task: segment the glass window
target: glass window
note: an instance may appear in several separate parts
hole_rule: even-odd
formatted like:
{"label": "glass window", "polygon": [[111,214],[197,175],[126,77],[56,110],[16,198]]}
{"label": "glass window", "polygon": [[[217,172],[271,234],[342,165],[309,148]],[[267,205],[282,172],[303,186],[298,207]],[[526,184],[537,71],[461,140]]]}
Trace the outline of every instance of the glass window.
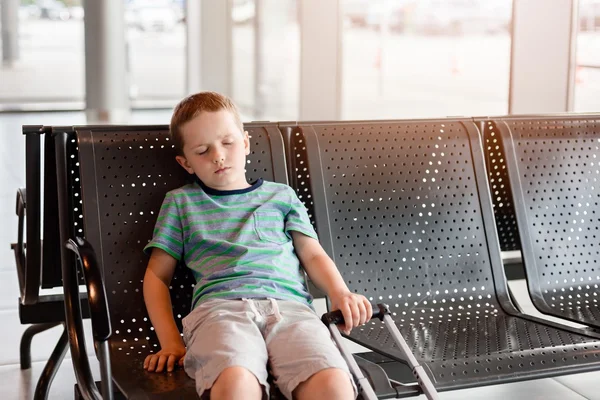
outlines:
{"label": "glass window", "polygon": [[349,119],[402,118],[506,114],[508,109],[512,0],[341,0],[344,19],[343,44],[343,61],[342,118]]}
{"label": "glass window", "polygon": [[299,104],[299,69],[300,39],[297,9],[297,0],[232,0],[233,46],[232,56],[233,80],[233,98],[239,106],[246,119],[261,120],[292,120],[298,118]]}
{"label": "glass window", "polygon": [[600,0],[579,0],[579,30],[577,37],[574,99],[573,110],[579,112],[600,112]]}
{"label": "glass window", "polygon": [[185,95],[186,70],[185,55],[186,44],[184,0],[126,0],[125,8],[126,34],[128,53],[128,65],[130,77],[130,95],[133,107],[148,106],[171,106]]}
{"label": "glass window", "polygon": [[[69,107],[83,107],[85,87],[84,74],[84,44],[83,11],[80,0],[59,1],[55,0],[23,0],[15,2],[18,8],[18,21],[16,25],[18,32],[18,55],[14,62],[2,65],[0,71],[0,107],[14,108],[28,104],[43,108],[60,108],[62,103]],[[6,12],[9,1],[3,1],[1,12]]]}
{"label": "glass window", "polygon": [[[84,108],[85,90],[84,25],[82,0],[20,0],[18,27],[18,58],[14,63],[0,67],[0,105],[7,107],[34,104],[40,108]],[[127,63],[130,79],[130,93],[133,107],[171,106],[185,94],[185,43],[184,0],[125,0],[126,41],[128,58]]]}

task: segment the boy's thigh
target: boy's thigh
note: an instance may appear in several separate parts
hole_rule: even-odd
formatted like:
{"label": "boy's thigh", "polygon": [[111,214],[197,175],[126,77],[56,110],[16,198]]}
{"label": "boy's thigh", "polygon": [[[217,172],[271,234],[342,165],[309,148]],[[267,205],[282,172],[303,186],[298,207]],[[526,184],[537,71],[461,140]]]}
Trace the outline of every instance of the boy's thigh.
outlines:
{"label": "boy's thigh", "polygon": [[228,367],[237,366],[245,368],[254,374],[261,385],[268,389],[266,365],[268,358],[267,349],[262,334],[250,315],[246,311],[244,302],[233,300],[209,300],[205,304],[201,304],[184,319],[184,339],[188,348],[184,360],[184,368],[187,374],[196,381],[196,387],[199,394],[210,389],[223,370]]}
{"label": "boy's thigh", "polygon": [[[319,371],[330,368],[337,368],[346,371],[352,386],[354,384],[347,365],[341,354],[332,339],[329,331],[316,314],[308,307],[300,303],[288,301],[278,303],[282,318],[267,334],[267,346],[269,354],[269,358],[277,386],[286,397],[290,398],[293,391],[299,384],[307,380]],[[341,382],[342,385],[349,382]]]}

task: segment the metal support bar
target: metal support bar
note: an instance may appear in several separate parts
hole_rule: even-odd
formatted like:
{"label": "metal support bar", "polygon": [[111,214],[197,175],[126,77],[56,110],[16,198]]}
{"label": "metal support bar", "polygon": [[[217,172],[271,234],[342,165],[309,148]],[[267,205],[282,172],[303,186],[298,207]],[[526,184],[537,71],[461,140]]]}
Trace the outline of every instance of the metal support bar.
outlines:
{"label": "metal support bar", "polygon": [[101,382],[101,391],[104,399],[112,399],[113,395],[112,374],[110,362],[110,356],[108,340],[103,340],[105,341],[97,342],[97,349],[98,357],[100,362]]}
{"label": "metal support bar", "polygon": [[47,363],[38,381],[34,394],[34,400],[43,400],[47,399],[50,386],[66,353],[68,341],[67,330],[65,327],[61,336]]}
{"label": "metal support bar", "polygon": [[21,370],[29,369],[31,366],[31,343],[34,335],[52,328],[60,324],[61,323],[49,323],[35,324],[28,327],[23,334],[21,339],[20,346],[20,360]]}

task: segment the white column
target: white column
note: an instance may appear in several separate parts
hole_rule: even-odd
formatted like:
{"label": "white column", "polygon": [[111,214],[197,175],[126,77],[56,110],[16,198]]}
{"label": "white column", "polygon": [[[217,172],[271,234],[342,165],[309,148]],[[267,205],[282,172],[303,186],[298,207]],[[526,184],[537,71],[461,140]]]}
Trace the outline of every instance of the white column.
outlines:
{"label": "white column", "polygon": [[[231,0],[188,0],[187,30],[188,29],[187,71],[188,92],[195,92],[202,90],[216,91],[228,96],[232,96],[232,35]],[[196,1],[198,4],[189,4]]]}
{"label": "white column", "polygon": [[201,89],[201,43],[200,41],[202,28],[201,27],[201,1],[188,0],[186,3],[186,37],[187,41],[186,46],[186,94],[198,93]]}
{"label": "white column", "polygon": [[127,69],[127,54],[125,34],[124,7],[124,1],[107,1],[85,0],[83,4],[85,12],[84,20],[85,46],[86,115],[88,123],[127,123],[130,114],[129,81]]}
{"label": "white column", "polygon": [[514,114],[564,112],[569,111],[573,78],[574,36],[574,10],[577,0],[513,0],[513,34],[509,107],[509,113]]}
{"label": "white column", "polygon": [[19,45],[18,41],[19,21],[19,0],[0,0],[0,21],[2,45],[2,57],[3,65],[10,67],[19,59]]}
{"label": "white column", "polygon": [[255,0],[255,14],[253,23],[254,43],[254,118],[257,120],[263,120],[265,113],[265,107],[267,102],[266,97],[265,67],[268,61],[266,56],[268,51],[265,45],[265,22],[269,20],[268,15],[269,8],[266,0]]}
{"label": "white column", "polygon": [[301,48],[300,63],[300,108],[299,112],[300,120],[337,120],[341,117],[342,47],[342,18],[339,0],[298,0],[300,11]]}

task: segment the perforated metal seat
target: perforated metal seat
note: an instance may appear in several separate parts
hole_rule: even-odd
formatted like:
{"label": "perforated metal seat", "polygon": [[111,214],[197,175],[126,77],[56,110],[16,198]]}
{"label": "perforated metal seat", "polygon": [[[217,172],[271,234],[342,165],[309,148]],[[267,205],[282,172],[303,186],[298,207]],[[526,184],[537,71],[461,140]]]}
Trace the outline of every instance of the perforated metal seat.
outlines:
{"label": "perforated metal seat", "polygon": [[498,144],[505,155],[505,161],[512,191],[512,201],[515,206],[529,291],[534,305],[540,312],[595,327],[600,329],[600,219],[597,215],[600,195],[600,115],[507,118],[490,123],[499,134]]}
{"label": "perforated metal seat", "polygon": [[[307,168],[296,166],[295,173],[310,183],[315,218],[321,242],[338,267],[351,290],[366,296],[373,302],[387,302],[393,312],[395,322],[439,391],[585,371],[600,368],[600,341],[582,331],[521,314],[510,301],[494,225],[492,205],[485,177],[484,157],[476,125],[470,120],[417,121],[299,124],[298,132],[306,142]],[[364,327],[354,330],[349,339],[399,361],[403,358],[380,321],[373,321]]]}
{"label": "perforated metal seat", "polygon": [[[125,397],[142,398],[196,398],[195,384],[180,368],[169,374],[147,373],[142,368],[144,358],[150,353],[159,350],[159,343],[146,311],[142,294],[142,282],[148,259],[141,251],[151,238],[157,214],[167,191],[181,186],[191,179],[175,160],[175,152],[169,139],[167,126],[109,127],[82,127],[76,128],[79,149],[83,213],[77,217],[83,220],[86,237],[96,251],[97,258],[103,271],[113,333],[109,341],[113,379]],[[278,182],[287,182],[283,142],[275,124],[245,124],[251,138],[251,153],[248,157],[247,176],[250,181],[260,178]],[[178,266],[170,287],[172,303],[177,325],[181,332],[181,319],[188,315],[195,278],[182,266]],[[63,138],[66,143],[76,139],[72,136]]]}

